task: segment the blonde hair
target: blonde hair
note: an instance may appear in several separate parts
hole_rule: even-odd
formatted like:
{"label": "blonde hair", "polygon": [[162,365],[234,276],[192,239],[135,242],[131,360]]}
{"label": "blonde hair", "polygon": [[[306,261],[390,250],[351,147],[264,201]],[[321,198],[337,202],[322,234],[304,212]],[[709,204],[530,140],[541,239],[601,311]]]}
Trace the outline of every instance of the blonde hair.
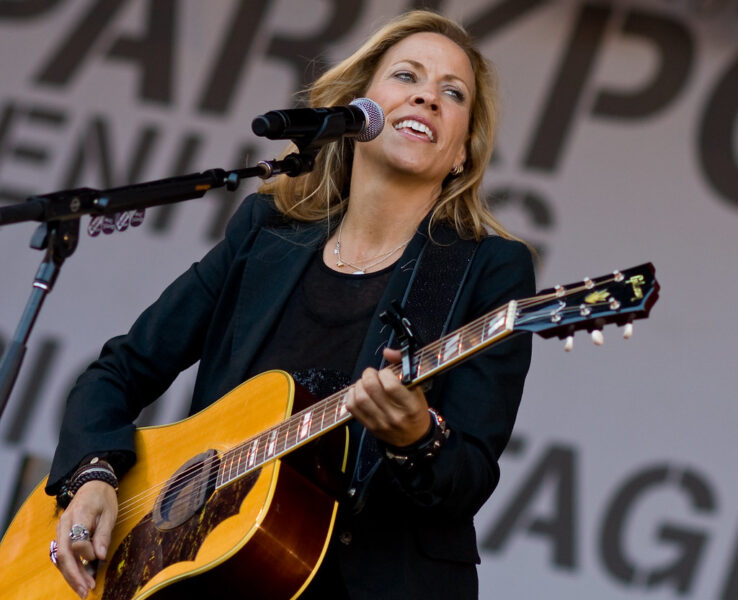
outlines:
{"label": "blonde hair", "polygon": [[[458,24],[436,13],[426,10],[417,10],[400,15],[373,34],[356,52],[323,74],[306,90],[310,106],[328,106],[345,105],[366,92],[382,58],[389,48],[415,33],[438,33],[456,43],[468,55],[475,77],[475,92],[472,104],[466,160],[461,175],[447,177],[443,184],[441,193],[432,211],[431,224],[439,221],[449,223],[463,237],[479,239],[487,235],[486,228],[490,228],[503,237],[512,238],[488,210],[480,195],[482,180],[493,151],[498,115],[498,95],[494,69],[478,51],[470,34]],[[314,222],[341,215],[346,209],[350,180],[354,141],[344,138],[325,146],[317,156],[314,170],[295,178],[282,175],[264,184],[258,191],[274,196],[277,208],[287,216],[296,220]],[[296,150],[292,143],[285,154]]]}

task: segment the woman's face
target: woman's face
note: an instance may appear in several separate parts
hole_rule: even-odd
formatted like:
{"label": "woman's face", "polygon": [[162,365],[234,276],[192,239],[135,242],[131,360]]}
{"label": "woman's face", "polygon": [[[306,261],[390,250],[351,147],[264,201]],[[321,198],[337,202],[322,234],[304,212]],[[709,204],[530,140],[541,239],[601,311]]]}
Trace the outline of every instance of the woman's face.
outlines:
{"label": "woman's face", "polygon": [[466,53],[454,42],[442,35],[434,33],[417,33],[409,36],[391,47],[382,58],[365,94],[384,109],[386,121],[382,133],[371,142],[356,145],[356,155],[363,154],[370,160],[377,160],[387,168],[423,177],[440,185],[452,168],[465,162],[471,108],[474,95],[474,74]]}

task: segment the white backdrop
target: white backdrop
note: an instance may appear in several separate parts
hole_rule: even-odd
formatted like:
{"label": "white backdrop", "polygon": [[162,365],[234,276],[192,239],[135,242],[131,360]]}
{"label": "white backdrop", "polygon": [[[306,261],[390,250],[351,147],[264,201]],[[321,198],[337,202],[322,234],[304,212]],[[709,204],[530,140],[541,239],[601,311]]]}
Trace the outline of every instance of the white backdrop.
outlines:
{"label": "white backdrop", "polygon": [[[581,334],[569,355],[558,342],[538,340],[513,443],[503,459],[503,482],[476,519],[483,562],[480,568],[481,598],[738,598],[738,524],[735,429],[738,424],[736,359],[738,276],[735,234],[738,212],[738,5],[727,1],[667,0],[636,1],[452,0],[434,3],[443,12],[468,24],[500,71],[503,95],[503,120],[497,157],[489,169],[486,186],[505,225],[540,246],[539,288],[653,261],[662,287],[661,299],[629,342],[609,327],[603,348],[596,348]],[[406,8],[391,0],[187,0],[0,0],[0,201],[14,202],[33,194],[80,186],[104,188],[217,167],[233,168],[275,156],[281,147],[252,136],[249,123],[256,114],[290,105],[309,59],[321,53],[328,63],[347,55],[377,24]],[[165,210],[150,211],[142,228],[97,238],[81,237],[35,327],[23,368],[0,426],[0,521],[47,467],[54,448],[66,389],[107,338],[124,330],[164,285],[216,242],[226,217],[254,183],[243,183],[236,194],[219,193]],[[7,344],[23,309],[42,253],[27,248],[34,225],[24,224],[0,228],[0,342]],[[193,373],[186,373],[144,422],[171,422],[185,413]]]}

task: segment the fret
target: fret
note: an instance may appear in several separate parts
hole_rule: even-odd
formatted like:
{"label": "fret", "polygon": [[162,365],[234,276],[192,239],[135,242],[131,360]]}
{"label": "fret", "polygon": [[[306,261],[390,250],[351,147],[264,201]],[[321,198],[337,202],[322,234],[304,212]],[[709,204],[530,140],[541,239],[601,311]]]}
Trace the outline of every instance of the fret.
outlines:
{"label": "fret", "polygon": [[501,314],[497,313],[497,314],[491,316],[488,322],[488,326],[485,326],[484,333],[482,340],[483,341],[494,337],[503,329],[505,321],[505,313]]}
{"label": "fret", "polygon": [[243,457],[243,447],[239,447],[237,453],[238,451],[238,458],[236,472],[236,476],[238,477],[245,473],[245,468],[242,463]]}
{"label": "fret", "polygon": [[226,462],[222,461],[221,462],[216,480],[216,487],[220,487],[224,483],[225,477],[224,472],[225,474],[225,463]]}
{"label": "fret", "polygon": [[231,451],[228,455],[228,459],[227,463],[228,467],[228,476],[229,480],[233,480],[233,471],[234,461],[233,454]]}
{"label": "fret", "polygon": [[304,414],[301,419],[298,434],[298,439],[303,440],[309,435],[312,422],[313,413],[311,411]]}
{"label": "fret", "polygon": [[255,464],[257,456],[259,439],[258,438],[251,443],[247,452],[246,458],[246,462],[248,469],[252,468]]}
{"label": "fret", "polygon": [[318,429],[320,431],[322,431],[325,425],[324,424],[326,413],[326,411],[327,403],[322,403],[321,406],[320,425]]}
{"label": "fret", "polygon": [[444,346],[442,358],[443,362],[447,362],[448,361],[455,356],[459,349],[460,334],[458,333],[448,338]]}
{"label": "fret", "polygon": [[337,423],[345,412],[346,411],[345,406],[345,395],[343,395],[336,404],[333,413],[333,421],[330,425]]}
{"label": "fret", "polygon": [[276,448],[277,430],[272,430],[269,437],[266,448],[265,457],[270,457],[274,455]]}
{"label": "fret", "polygon": [[420,356],[419,357],[416,353],[417,363],[415,366],[415,378],[420,378],[425,372],[424,357]]}
{"label": "fret", "polygon": [[295,436],[297,423],[292,420],[286,422],[286,427],[280,427],[277,445],[277,452],[281,455],[295,444]]}

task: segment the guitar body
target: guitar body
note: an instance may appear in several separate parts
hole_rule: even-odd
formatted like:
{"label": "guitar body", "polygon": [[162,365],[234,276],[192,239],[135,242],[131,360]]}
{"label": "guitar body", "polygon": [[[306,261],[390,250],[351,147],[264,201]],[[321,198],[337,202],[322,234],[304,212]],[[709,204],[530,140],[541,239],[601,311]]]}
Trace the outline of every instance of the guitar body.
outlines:
{"label": "guitar body", "polygon": [[[187,474],[208,470],[223,453],[264,430],[285,420],[300,403],[309,403],[286,373],[272,370],[246,382],[197,415],[168,426],[139,429],[136,433],[137,463],[121,481],[119,493],[119,512],[106,562],[98,566],[96,587],[88,597],[109,600],[141,600],[145,598],[180,598],[199,593],[275,599],[296,597],[313,577],[325,553],[338,506],[332,495],[292,464],[313,465],[316,470],[327,470],[314,459],[306,459],[308,446],[291,455],[302,460],[272,460],[255,471],[204,494],[201,483],[213,478],[187,480]],[[38,486],[18,512],[0,544],[0,597],[7,599],[78,598],[49,559],[49,544],[56,536],[57,511],[53,499],[44,494],[44,482]],[[343,432],[342,452],[333,453],[341,467],[348,445]]]}
{"label": "guitar body", "polygon": [[[106,563],[97,568],[97,585],[89,597],[104,600],[133,600],[237,595],[242,598],[279,600],[297,597],[312,579],[325,553],[336,516],[340,471],[345,471],[349,442],[345,428],[336,429],[352,418],[346,406],[348,387],[314,403],[283,371],[269,371],[246,382],[200,413],[173,425],[136,431],[137,463],[122,481],[119,493],[120,508]],[[607,322],[626,326],[625,337],[630,337],[632,320],[646,318],[659,295],[653,265],[647,264],[543,291],[538,296],[509,302],[415,352],[409,386],[416,386],[518,331],[571,339],[576,330],[600,330]],[[0,599],[50,599],[73,600],[77,597],[49,560],[49,544],[55,539],[58,516],[53,500],[44,494],[42,483],[23,505],[0,543]],[[403,375],[400,365],[392,365],[395,375]]]}

